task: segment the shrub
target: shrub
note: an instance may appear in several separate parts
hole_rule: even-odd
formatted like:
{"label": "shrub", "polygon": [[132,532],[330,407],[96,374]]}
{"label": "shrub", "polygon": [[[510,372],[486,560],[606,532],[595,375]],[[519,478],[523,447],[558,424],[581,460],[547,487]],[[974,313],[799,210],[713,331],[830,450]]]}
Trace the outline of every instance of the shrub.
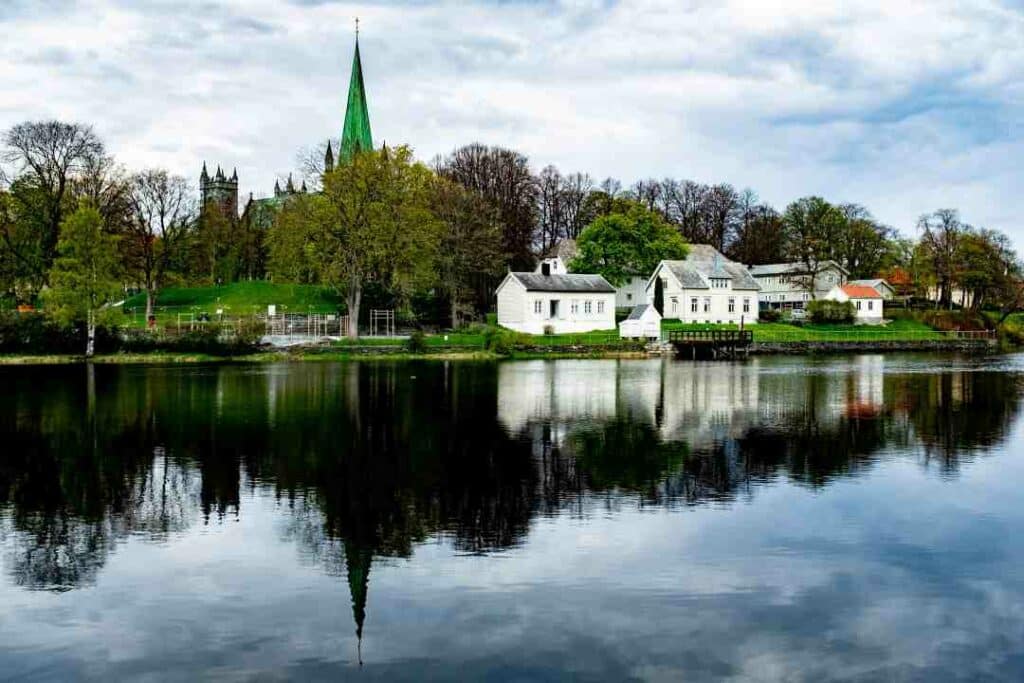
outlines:
{"label": "shrub", "polygon": [[517,346],[527,345],[529,342],[528,338],[521,334],[505,328],[490,328],[489,332],[485,336],[485,340],[486,348],[500,355],[508,355],[514,351]]}
{"label": "shrub", "polygon": [[554,326],[549,324],[544,326],[543,331],[544,336],[550,336],[554,335]]}
{"label": "shrub", "polygon": [[[23,353],[36,354],[53,353],[78,355],[84,353],[86,341],[86,331],[83,323],[66,324],[59,323],[39,313],[31,313],[1,312],[0,317],[0,353]],[[98,327],[96,331],[96,350],[101,353],[115,351],[121,346],[117,328]]]}
{"label": "shrub", "polygon": [[415,354],[424,353],[427,349],[426,336],[420,328],[413,330],[406,343],[406,347],[409,352]]}
{"label": "shrub", "polygon": [[816,300],[808,303],[807,310],[811,320],[816,323],[849,323],[854,320],[855,312],[853,303],[849,301],[843,302],[824,300]]}
{"label": "shrub", "polygon": [[781,311],[777,309],[766,309],[759,311],[759,320],[771,323],[780,321],[782,317]]}

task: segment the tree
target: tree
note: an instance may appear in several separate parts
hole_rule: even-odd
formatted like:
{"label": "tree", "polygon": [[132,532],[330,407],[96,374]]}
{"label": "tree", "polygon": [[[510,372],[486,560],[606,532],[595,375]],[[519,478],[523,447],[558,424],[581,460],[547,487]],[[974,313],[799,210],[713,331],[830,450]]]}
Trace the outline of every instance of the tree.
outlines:
{"label": "tree", "polygon": [[894,230],[877,222],[865,207],[855,204],[843,204],[838,207],[844,217],[843,233],[834,245],[836,261],[849,271],[851,279],[874,278],[886,265],[891,253]]}
{"label": "tree", "polygon": [[106,312],[103,307],[115,300],[122,291],[119,276],[118,238],[105,232],[102,215],[89,202],[85,202],[61,223],[56,257],[50,275],[51,288],[45,292],[46,307],[51,316],[66,324],[85,321],[87,334],[86,358],[94,356],[96,327]]}
{"label": "tree", "polygon": [[533,248],[535,240],[536,212],[538,191],[536,178],[531,174],[527,158],[518,152],[498,147],[487,147],[477,143],[458,148],[446,158],[437,162],[437,171],[441,175],[480,195],[496,209],[501,220],[502,234],[501,246],[506,266],[512,270],[531,270],[534,263]]}
{"label": "tree", "polygon": [[955,277],[957,254],[964,234],[967,228],[961,223],[958,212],[954,209],[939,209],[933,213],[921,216],[918,222],[918,227],[922,234],[920,244],[921,254],[934,279],[938,292],[936,299],[936,306],[945,305],[952,309],[952,293]]}
{"label": "tree", "polygon": [[743,192],[740,198],[739,218],[733,240],[727,252],[731,259],[749,265],[783,262],[786,258],[785,227],[781,216],[772,207],[759,203],[757,196],[753,191],[748,189]]}
{"label": "tree", "polygon": [[103,157],[103,145],[90,126],[56,121],[18,123],[3,134],[0,160],[6,167],[3,175],[9,182],[9,191],[16,221],[6,226],[0,237],[3,248],[1,257],[14,263],[20,280],[32,294],[43,286],[55,254],[60,228],[66,212],[73,206],[72,187],[75,178],[95,167],[99,158]]}
{"label": "tree", "polygon": [[786,230],[786,240],[791,260],[801,263],[801,273],[792,277],[799,286],[810,291],[813,299],[819,275],[827,268],[827,262],[834,259],[834,247],[842,237],[845,224],[845,219],[841,211],[821,198],[812,196],[799,199],[788,206],[782,220]]}
{"label": "tree", "polygon": [[[440,223],[431,211],[432,174],[426,167],[413,161],[409,147],[359,152],[323,175],[323,193],[310,195],[285,204],[272,227],[273,268],[296,271],[303,266],[281,262],[282,258],[305,258],[319,281],[344,295],[348,310],[348,335],[357,337],[362,294],[368,282],[379,283],[398,290],[429,281],[433,276],[433,265],[441,229]],[[280,234],[289,229],[298,233],[287,237]]]}
{"label": "tree", "polygon": [[128,273],[141,283],[146,293],[146,317],[151,316],[157,295],[187,237],[194,220],[193,203],[187,181],[183,177],[170,175],[166,170],[153,169],[134,174],[130,184],[131,219],[127,229],[125,250]]}
{"label": "tree", "polygon": [[686,258],[687,246],[682,236],[657,213],[636,203],[625,213],[612,214],[597,219],[583,231],[577,243],[577,253],[569,267],[576,272],[601,273],[612,285],[620,286],[633,276],[650,274],[661,260]]}
{"label": "tree", "polygon": [[471,299],[474,286],[480,279],[488,280],[501,272],[501,254],[499,250],[501,231],[497,211],[481,197],[457,184],[443,178],[436,178],[434,194],[434,210],[442,225],[437,261],[437,280],[440,288],[448,297],[452,327],[457,329],[462,315],[473,308],[466,303]]}

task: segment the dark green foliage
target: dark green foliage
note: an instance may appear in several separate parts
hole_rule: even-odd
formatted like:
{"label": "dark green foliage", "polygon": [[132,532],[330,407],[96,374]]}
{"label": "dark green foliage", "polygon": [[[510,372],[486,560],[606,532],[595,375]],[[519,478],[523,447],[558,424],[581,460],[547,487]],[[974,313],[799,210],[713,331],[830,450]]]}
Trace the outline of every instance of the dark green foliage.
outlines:
{"label": "dark green foliage", "polygon": [[[59,323],[38,313],[22,314],[10,312],[0,312],[0,353],[55,354],[80,354],[85,345],[86,339],[86,331],[84,321],[69,325]],[[117,350],[120,344],[116,329],[100,327],[96,333],[96,347],[99,352],[109,352]]]}
{"label": "dark green foliage", "polygon": [[781,311],[777,309],[766,309],[759,311],[759,320],[765,322],[779,322],[782,317]]}
{"label": "dark green foliage", "polygon": [[424,353],[427,349],[426,335],[424,333],[421,329],[414,329],[406,343],[406,349],[411,353],[417,354]]}
{"label": "dark green foliage", "polygon": [[854,306],[851,301],[842,302],[823,300],[809,302],[807,307],[808,313],[812,321],[816,323],[849,323],[854,320],[855,312]]}

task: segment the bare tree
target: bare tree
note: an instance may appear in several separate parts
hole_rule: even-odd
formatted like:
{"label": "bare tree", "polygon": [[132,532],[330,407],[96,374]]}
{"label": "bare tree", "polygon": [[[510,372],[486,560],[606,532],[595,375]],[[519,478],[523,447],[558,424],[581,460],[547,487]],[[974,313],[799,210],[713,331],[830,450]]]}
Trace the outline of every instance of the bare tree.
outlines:
{"label": "bare tree", "polygon": [[961,240],[966,231],[966,226],[961,223],[958,212],[954,209],[940,209],[930,214],[921,216],[918,221],[918,229],[922,231],[921,246],[935,278],[938,291],[936,306],[943,305],[952,308],[952,295],[957,255]]}
{"label": "bare tree", "polygon": [[195,220],[195,204],[188,183],[183,177],[170,175],[167,171],[160,169],[150,169],[134,175],[131,180],[131,219],[128,230],[129,239],[128,250],[129,271],[137,276],[146,293],[146,320],[152,315],[157,293],[164,284],[170,268]]}
{"label": "bare tree", "polygon": [[518,270],[532,268],[534,262],[533,251],[538,188],[536,178],[531,174],[526,156],[512,150],[475,144],[458,148],[436,166],[440,174],[479,194],[497,209],[502,225],[502,249],[507,267]]}

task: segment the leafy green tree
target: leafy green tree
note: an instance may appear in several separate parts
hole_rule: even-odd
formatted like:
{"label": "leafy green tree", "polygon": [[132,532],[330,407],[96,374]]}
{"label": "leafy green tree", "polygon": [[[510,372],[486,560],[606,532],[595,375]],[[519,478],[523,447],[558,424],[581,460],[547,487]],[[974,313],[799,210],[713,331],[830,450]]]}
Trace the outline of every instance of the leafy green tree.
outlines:
{"label": "leafy green tree", "polygon": [[[432,210],[433,175],[427,167],[414,161],[410,148],[404,147],[357,153],[323,175],[323,193],[310,195],[304,201],[286,203],[276,219],[271,238],[272,266],[275,272],[298,273],[308,266],[320,283],[332,287],[345,298],[349,319],[348,335],[356,337],[364,288],[371,283],[380,283],[400,293],[434,279],[434,262],[442,227]],[[295,230],[294,236],[281,235],[284,230]]]}
{"label": "leafy green tree", "polygon": [[96,328],[100,321],[113,315],[113,311],[105,307],[116,299],[122,290],[119,276],[121,267],[118,249],[118,237],[105,233],[102,214],[89,203],[85,203],[62,222],[57,247],[57,256],[50,274],[50,289],[44,293],[45,309],[57,320],[65,324],[85,321],[87,333],[86,358],[94,356]]}
{"label": "leafy green tree", "polygon": [[798,262],[802,265],[802,274],[793,278],[798,285],[809,290],[813,298],[820,274],[827,268],[828,261],[836,259],[835,249],[843,237],[844,230],[847,224],[846,218],[840,209],[821,198],[812,196],[796,200],[787,207],[783,217],[790,260]]}
{"label": "leafy green tree", "polygon": [[568,267],[575,272],[600,273],[614,286],[622,286],[630,277],[650,274],[662,259],[684,259],[689,248],[682,236],[655,211],[634,204],[624,213],[614,213],[598,218],[583,230],[577,242],[577,254]]}
{"label": "leafy green tree", "polygon": [[836,260],[849,271],[851,279],[873,278],[885,267],[893,249],[892,243],[895,232],[892,228],[878,223],[864,207],[856,204],[845,204],[839,207],[845,219],[841,235],[834,245]]}

